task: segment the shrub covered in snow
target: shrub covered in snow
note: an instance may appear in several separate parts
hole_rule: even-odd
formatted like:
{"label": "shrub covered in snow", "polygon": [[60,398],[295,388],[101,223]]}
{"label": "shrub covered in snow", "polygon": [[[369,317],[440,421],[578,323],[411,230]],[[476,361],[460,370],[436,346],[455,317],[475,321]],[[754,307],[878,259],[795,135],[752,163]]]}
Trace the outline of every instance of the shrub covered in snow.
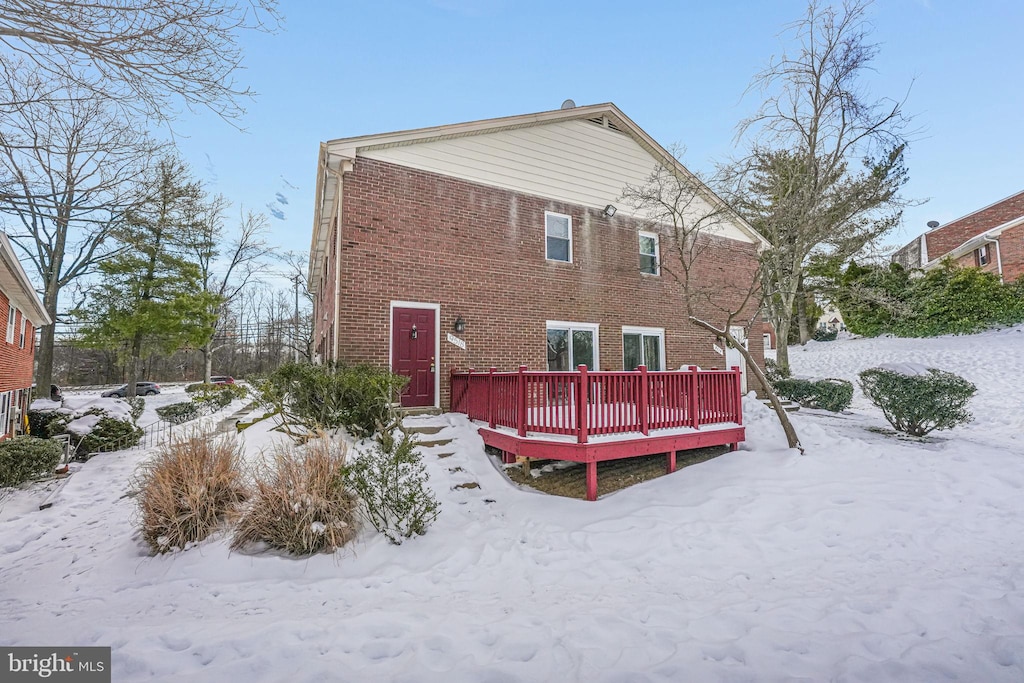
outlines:
{"label": "shrub covered in snow", "polygon": [[181,549],[206,538],[235,512],[249,494],[241,465],[242,447],[236,439],[227,437],[214,438],[208,434],[195,432],[185,438],[174,440],[161,446],[155,457],[143,465],[133,482],[139,493],[137,498],[142,537],[155,554]]}
{"label": "shrub covered in snow", "polygon": [[287,426],[298,426],[306,433],[331,430],[343,427],[357,437],[369,436],[389,422],[391,405],[398,398],[408,379],[383,368],[366,365],[347,367],[339,366],[289,363],[280,367],[259,385],[262,401],[270,409],[279,413]]}
{"label": "shrub covered in snow", "polygon": [[[137,427],[134,422],[106,415],[101,412],[88,414],[68,424],[66,430],[71,433],[83,437],[78,447],[79,456],[97,453],[117,451],[137,445],[144,434],[143,430]],[[87,421],[91,416],[97,419],[89,425]]]}
{"label": "shrub covered in snow", "polygon": [[173,424],[182,424],[191,420],[198,418],[200,414],[200,409],[198,405],[192,401],[188,400],[159,407],[156,410],[157,415],[164,421]]}
{"label": "shrub covered in snow", "polygon": [[413,436],[403,433],[398,439],[390,428],[379,433],[372,449],[363,453],[348,468],[347,477],[351,487],[363,501],[363,513],[369,522],[393,543],[398,544],[414,535],[422,535],[439,514],[440,505],[428,485],[428,478]]}
{"label": "shrub covered in snow", "polygon": [[860,372],[860,385],[866,396],[882,410],[888,422],[897,430],[913,436],[923,436],[934,430],[948,429],[972,420],[972,416],[966,407],[977,390],[974,384],[956,374],[909,363],[883,365]]}
{"label": "shrub covered in snow", "polygon": [[814,341],[823,342],[827,342],[836,341],[838,334],[838,330],[830,330],[822,328],[816,328],[812,336]]}
{"label": "shrub covered in snow", "polygon": [[234,398],[245,398],[248,394],[248,390],[245,386],[238,384],[222,384],[204,383],[200,382],[187,385],[185,388],[186,393],[192,394],[197,393],[201,393],[208,394],[218,392],[228,392]]}
{"label": "shrub covered in snow", "polygon": [[846,380],[831,378],[818,380],[793,378],[775,380],[772,384],[779,396],[796,402],[805,407],[819,408],[835,412],[840,412],[848,408],[852,402],[853,390],[853,384]]}
{"label": "shrub covered in snow", "polygon": [[133,421],[137,423],[138,420],[141,416],[145,409],[145,399],[139,395],[134,397],[127,397],[122,400],[129,405],[130,413]]}
{"label": "shrub covered in snow", "polygon": [[357,531],[357,498],[348,488],[344,475],[347,451],[344,443],[322,436],[311,440],[303,447],[280,446],[272,453],[272,462],[257,473],[254,495],[237,525],[232,545],[237,550],[261,543],[271,548],[302,556],[323,552],[331,552],[349,542]]}
{"label": "shrub covered in snow", "polygon": [[0,442],[0,486],[15,486],[36,476],[51,473],[59,462],[63,451],[61,445],[51,440],[29,436],[20,436]]}
{"label": "shrub covered in snow", "polygon": [[770,358],[765,360],[764,369],[765,376],[768,381],[774,385],[778,380],[785,379],[791,376],[791,372],[787,369],[781,368],[775,360]]}
{"label": "shrub covered in snow", "polygon": [[66,425],[72,418],[71,413],[63,413],[52,410],[29,410],[27,414],[28,422],[28,432],[33,436],[41,438],[49,438],[58,434],[64,433]]}

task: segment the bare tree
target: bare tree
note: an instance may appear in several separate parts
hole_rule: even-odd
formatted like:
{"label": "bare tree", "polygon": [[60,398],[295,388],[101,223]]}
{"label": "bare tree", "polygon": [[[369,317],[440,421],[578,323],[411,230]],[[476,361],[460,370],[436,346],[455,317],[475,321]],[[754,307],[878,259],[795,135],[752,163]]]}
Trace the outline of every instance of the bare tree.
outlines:
{"label": "bare tree", "polygon": [[[11,238],[32,264],[43,287],[43,304],[52,320],[59,320],[61,294],[64,289],[95,271],[99,262],[112,252],[112,231],[137,197],[136,179],[159,148],[148,136],[110,107],[109,103],[67,87],[68,99],[33,98],[39,83],[31,79],[27,82],[9,81],[0,84],[0,99],[25,101],[25,106],[0,110],[0,211],[12,219],[6,222]],[[51,382],[53,354],[54,325],[42,327],[36,384],[46,388]]]}
{"label": "bare tree", "polygon": [[74,82],[77,88],[120,103],[125,108],[163,122],[173,118],[177,106],[209,108],[225,119],[234,119],[244,113],[240,101],[253,93],[235,83],[234,76],[241,67],[241,49],[238,44],[238,32],[248,29],[275,30],[280,24],[276,0],[112,0],[104,3],[91,0],[20,0],[0,4],[0,42],[7,50],[0,53],[0,65],[19,54],[46,78]]}
{"label": "bare tree", "polygon": [[190,247],[200,271],[203,291],[213,295],[211,315],[214,322],[210,339],[200,347],[204,361],[204,382],[211,382],[213,354],[222,345],[215,342],[223,328],[227,312],[244,290],[256,281],[266,268],[265,259],[271,252],[263,238],[268,228],[268,220],[263,213],[247,212],[242,215],[235,236],[229,239],[224,217],[229,204],[223,196],[216,196],[202,207],[195,223]]}
{"label": "bare tree", "polygon": [[768,94],[756,115],[740,123],[738,137],[750,136],[752,152],[732,175],[739,199],[732,201],[773,245],[764,254],[765,307],[779,337],[778,363],[788,370],[787,336],[809,259],[815,255],[838,259],[848,258],[899,223],[903,205],[898,193],[907,178],[903,160],[909,122],[903,111],[904,100],[870,99],[861,83],[879,49],[870,41],[871,29],[866,17],[870,0],[844,0],[840,9],[811,0],[804,18],[789,27],[798,45],[795,53],[774,57],[765,70],[755,76],[750,88]]}
{"label": "bare tree", "polygon": [[744,343],[733,334],[733,326],[749,328],[756,319],[761,296],[761,268],[758,257],[759,242],[736,240],[736,214],[708,189],[707,184],[671,159],[666,159],[655,170],[643,186],[626,186],[622,195],[646,220],[647,228],[664,236],[662,271],[668,273],[679,286],[687,320],[696,327],[708,331],[739,352],[769,398],[786,435],[789,447],[803,450],[793,426],[776,393]]}

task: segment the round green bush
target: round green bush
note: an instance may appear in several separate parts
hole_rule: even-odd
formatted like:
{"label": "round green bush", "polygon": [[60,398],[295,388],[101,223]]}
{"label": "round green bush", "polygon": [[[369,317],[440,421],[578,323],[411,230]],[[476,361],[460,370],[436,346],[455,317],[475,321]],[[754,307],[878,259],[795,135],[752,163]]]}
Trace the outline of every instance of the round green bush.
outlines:
{"label": "round green bush", "polygon": [[0,442],[0,486],[15,486],[34,477],[52,472],[60,461],[63,450],[62,446],[55,441],[29,436],[20,436]]}
{"label": "round green bush", "polygon": [[840,412],[847,409],[852,402],[853,390],[853,384],[846,380],[831,378],[816,380],[793,378],[775,380],[772,384],[779,396],[796,402],[805,407],[818,408],[835,412]]}
{"label": "round green bush", "polygon": [[860,385],[865,394],[883,413],[887,420],[896,430],[914,436],[923,436],[934,430],[948,429],[972,421],[972,415],[967,409],[967,404],[976,392],[976,385],[953,373],[928,368],[927,374],[910,375],[883,368],[871,368],[860,373]]}
{"label": "round green bush", "polygon": [[156,409],[158,416],[164,421],[173,424],[180,424],[198,418],[200,413],[199,406],[192,401],[185,401],[163,406]]}
{"label": "round green bush", "polygon": [[78,454],[82,456],[103,452],[108,452],[125,449],[137,445],[145,432],[133,423],[109,417],[103,416],[90,433],[81,440],[78,447]]}

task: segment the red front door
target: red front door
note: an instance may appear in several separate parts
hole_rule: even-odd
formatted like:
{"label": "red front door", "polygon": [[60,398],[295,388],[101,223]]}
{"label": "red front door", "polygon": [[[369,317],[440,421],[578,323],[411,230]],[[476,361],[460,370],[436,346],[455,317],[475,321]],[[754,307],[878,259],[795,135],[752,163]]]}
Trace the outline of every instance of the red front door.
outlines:
{"label": "red front door", "polygon": [[435,328],[435,311],[431,309],[405,308],[394,308],[392,324],[392,370],[398,374],[409,377],[410,381],[401,398],[401,405],[408,407],[435,406],[435,375],[436,369]]}

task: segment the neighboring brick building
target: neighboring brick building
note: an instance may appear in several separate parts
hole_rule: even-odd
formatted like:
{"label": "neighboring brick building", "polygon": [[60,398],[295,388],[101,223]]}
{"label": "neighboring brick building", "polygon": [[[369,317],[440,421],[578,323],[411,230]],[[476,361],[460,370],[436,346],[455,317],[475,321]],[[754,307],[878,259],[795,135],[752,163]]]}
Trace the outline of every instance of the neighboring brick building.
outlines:
{"label": "neighboring brick building", "polygon": [[[0,341],[0,440],[23,431],[23,417],[27,412],[33,381],[36,328],[51,322],[36,294],[6,235],[0,231],[0,320],[6,320],[5,336]],[[49,397],[48,386],[44,396]]]}
{"label": "neighboring brick building", "polygon": [[975,266],[1000,275],[1005,282],[1010,282],[1024,275],[1024,190],[947,224],[931,229],[897,251],[891,259],[907,268],[933,269],[948,257],[961,266]]}
{"label": "neighboring brick building", "polygon": [[[413,378],[402,404],[448,407],[448,375],[452,368],[571,369],[582,363],[594,369],[674,369],[689,363],[712,368],[740,363],[734,350],[720,356],[721,341],[687,322],[680,287],[668,273],[675,260],[669,231],[636,214],[620,198],[626,185],[641,186],[662,160],[679,163],[611,103],[417,130],[336,140],[321,144],[309,279],[314,296],[315,346],[319,360],[384,364]],[[742,219],[730,213],[699,266],[699,281],[716,285],[721,294],[700,312],[715,323],[723,317],[713,304],[734,305],[753,272],[761,239]],[[691,207],[696,212],[721,201],[709,191]],[[760,327],[748,340],[753,355],[762,359]]]}

